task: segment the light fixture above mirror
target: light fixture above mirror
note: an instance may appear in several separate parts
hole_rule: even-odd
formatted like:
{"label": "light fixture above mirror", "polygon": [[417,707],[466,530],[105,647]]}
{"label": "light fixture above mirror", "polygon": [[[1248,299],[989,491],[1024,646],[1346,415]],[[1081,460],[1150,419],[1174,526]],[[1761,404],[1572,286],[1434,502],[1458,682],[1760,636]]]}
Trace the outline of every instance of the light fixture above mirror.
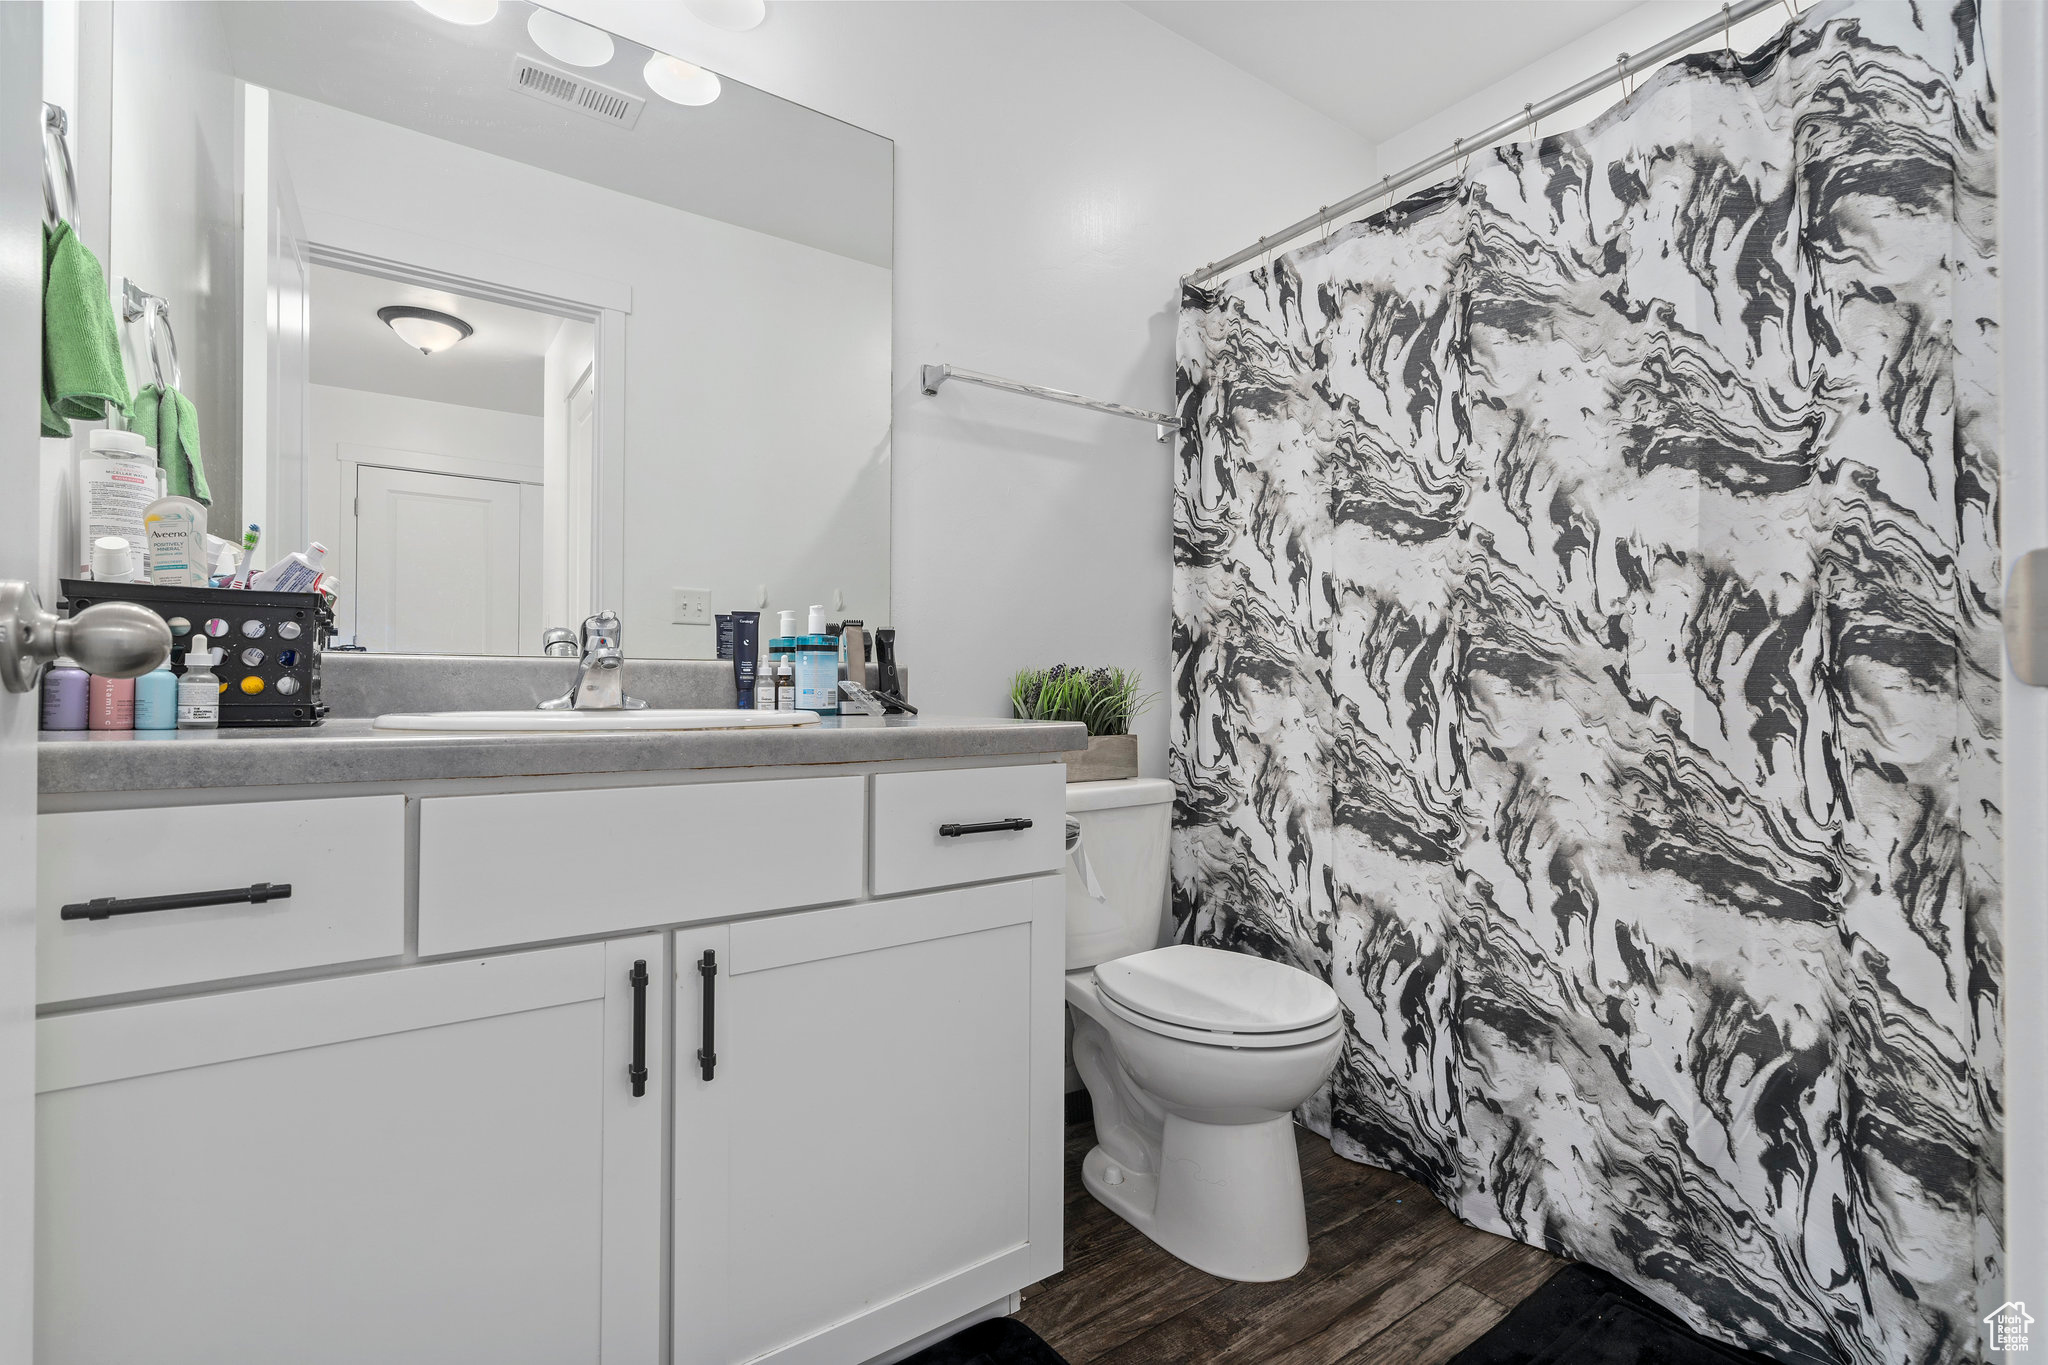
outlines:
{"label": "light fixture above mirror", "polygon": [[[536,5],[527,18],[527,33],[533,43],[552,58],[567,65],[587,69],[607,67],[619,50],[614,35],[603,29]],[[723,90],[718,75],[683,59],[656,50],[648,58],[641,72],[650,91],[673,104],[697,108],[715,102]],[[766,17],[766,0],[685,0],[690,14],[709,26],[731,32],[744,32],[759,26]],[[446,21],[469,26],[489,24],[498,14],[499,0],[413,0],[422,9]]]}
{"label": "light fixture above mirror", "polygon": [[474,334],[474,327],[462,319],[440,311],[405,305],[392,305],[378,308],[377,315],[406,344],[428,356],[447,350]]}
{"label": "light fixture above mirror", "polygon": [[732,32],[744,32],[759,26],[764,21],[766,12],[765,0],[685,0],[685,6],[693,16],[710,26]]}
{"label": "light fixture above mirror", "polygon": [[652,92],[673,103],[686,106],[708,105],[719,97],[722,87],[719,76],[695,65],[664,53],[656,52],[648,60],[643,70],[643,76]]}
{"label": "light fixture above mirror", "polygon": [[544,51],[558,60],[576,67],[599,67],[611,62],[616,47],[612,35],[604,30],[543,8],[536,8],[529,17],[527,28],[530,37]]}
{"label": "light fixture above mirror", "polygon": [[414,0],[420,7],[436,17],[448,22],[466,26],[478,26],[490,23],[496,16],[499,6],[498,0]]}

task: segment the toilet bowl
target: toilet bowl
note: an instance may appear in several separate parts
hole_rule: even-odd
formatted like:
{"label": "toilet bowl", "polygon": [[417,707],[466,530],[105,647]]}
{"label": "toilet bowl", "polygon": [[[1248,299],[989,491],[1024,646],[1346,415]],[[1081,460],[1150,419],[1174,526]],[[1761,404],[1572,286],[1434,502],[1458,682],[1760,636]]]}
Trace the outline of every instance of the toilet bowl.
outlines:
{"label": "toilet bowl", "polygon": [[[1097,1143],[1083,1161],[1083,1183],[1092,1195],[1172,1254],[1211,1274],[1247,1282],[1285,1279],[1305,1265],[1309,1246],[1291,1112],[1321,1086],[1341,1050],[1343,1023],[1336,995],[1323,981],[1292,966],[1193,944],[1155,948],[1166,890],[1165,835],[1172,790],[1167,782],[1139,781],[1069,785],[1069,811],[1082,822],[1082,846],[1102,894],[1091,894],[1085,877],[1070,863],[1067,998],[1072,1009],[1074,1063],[1092,1100]],[[1087,815],[1111,810],[1151,818],[1092,823]]]}

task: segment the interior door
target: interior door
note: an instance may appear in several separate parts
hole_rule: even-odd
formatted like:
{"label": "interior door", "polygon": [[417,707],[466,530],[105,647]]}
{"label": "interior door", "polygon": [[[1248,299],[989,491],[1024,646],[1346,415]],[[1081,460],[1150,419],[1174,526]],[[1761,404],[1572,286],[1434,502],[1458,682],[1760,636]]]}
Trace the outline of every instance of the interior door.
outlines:
{"label": "interior door", "polygon": [[[41,217],[41,6],[0,4],[0,578],[34,583],[38,564],[38,460],[36,396],[40,389],[40,321],[39,276]],[[0,692],[0,1361],[25,1361],[31,1358],[32,1292],[35,897],[36,695]]]}
{"label": "interior door", "polygon": [[[655,1365],[660,1356],[663,1090],[662,936],[641,937],[53,1016],[39,1023],[36,1358],[42,1365],[291,1361],[298,1365],[473,1361],[504,1365]],[[643,1094],[632,1095],[636,1008],[645,1008]]]}
{"label": "interior door", "polygon": [[503,654],[519,653],[523,543],[527,530],[521,508],[521,485],[506,481],[361,465],[357,479],[357,629],[359,642],[375,652]]}
{"label": "interior door", "polygon": [[[1059,1265],[1063,882],[1041,877],[677,933],[673,1358],[677,1365],[837,1365],[865,1359],[991,1303]],[[708,1080],[699,1064],[708,1025],[715,1062]]]}

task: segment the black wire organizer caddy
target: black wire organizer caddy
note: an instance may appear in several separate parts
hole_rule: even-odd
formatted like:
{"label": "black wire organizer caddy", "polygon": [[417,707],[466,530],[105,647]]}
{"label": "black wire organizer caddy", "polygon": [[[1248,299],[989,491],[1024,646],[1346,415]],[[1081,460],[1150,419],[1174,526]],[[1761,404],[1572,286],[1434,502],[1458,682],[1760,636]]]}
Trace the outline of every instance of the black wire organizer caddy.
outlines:
{"label": "black wire organizer caddy", "polygon": [[334,616],[324,596],[317,592],[289,592],[185,587],[63,579],[62,604],[71,615],[99,602],[124,601],[143,605],[165,619],[173,634],[172,671],[181,677],[185,671],[184,655],[193,634],[205,633],[220,654],[213,670],[221,681],[219,724],[222,728],[311,726],[319,724],[328,711],[321,699],[321,654],[334,629]]}

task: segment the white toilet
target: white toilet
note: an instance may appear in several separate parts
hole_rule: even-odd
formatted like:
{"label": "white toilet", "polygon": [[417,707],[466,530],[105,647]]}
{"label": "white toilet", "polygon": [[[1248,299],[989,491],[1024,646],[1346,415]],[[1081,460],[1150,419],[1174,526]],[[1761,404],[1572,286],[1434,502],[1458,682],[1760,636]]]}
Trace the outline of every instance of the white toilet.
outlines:
{"label": "white toilet", "polygon": [[1093,895],[1073,858],[1069,859],[1066,998],[1073,1009],[1073,1059],[1092,1100],[1097,1143],[1084,1160],[1083,1181],[1093,1195],[1165,1249],[1197,1268],[1238,1281],[1271,1281],[1294,1275],[1308,1259],[1305,1214],[1291,1113],[1323,1083],[1339,1053],[1343,1023],[1336,995],[1325,982],[1296,968],[1247,955],[1187,944],[1156,948],[1165,926],[1172,785],[1157,778],[1068,784],[1068,810],[1082,825],[1082,850],[1102,895]]}

